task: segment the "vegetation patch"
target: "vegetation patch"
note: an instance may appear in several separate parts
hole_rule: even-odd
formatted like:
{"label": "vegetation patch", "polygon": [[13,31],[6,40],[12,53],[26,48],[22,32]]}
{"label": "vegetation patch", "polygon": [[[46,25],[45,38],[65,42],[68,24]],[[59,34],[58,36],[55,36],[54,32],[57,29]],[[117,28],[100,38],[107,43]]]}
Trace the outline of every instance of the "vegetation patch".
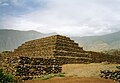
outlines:
{"label": "vegetation patch", "polygon": [[33,80],[37,80],[42,79],[43,80],[47,80],[54,77],[65,77],[65,73],[59,73],[57,74],[52,74],[44,75],[39,78],[33,78]]}
{"label": "vegetation patch", "polygon": [[16,83],[16,82],[15,78],[11,75],[10,74],[6,74],[6,73],[2,71],[4,70],[0,68],[0,83]]}
{"label": "vegetation patch", "polygon": [[49,75],[42,76],[41,78],[42,80],[46,80],[51,78],[54,77],[54,75],[53,77],[50,73]]}
{"label": "vegetation patch", "polygon": [[63,73],[59,73],[54,76],[58,77],[65,77],[65,74]]}

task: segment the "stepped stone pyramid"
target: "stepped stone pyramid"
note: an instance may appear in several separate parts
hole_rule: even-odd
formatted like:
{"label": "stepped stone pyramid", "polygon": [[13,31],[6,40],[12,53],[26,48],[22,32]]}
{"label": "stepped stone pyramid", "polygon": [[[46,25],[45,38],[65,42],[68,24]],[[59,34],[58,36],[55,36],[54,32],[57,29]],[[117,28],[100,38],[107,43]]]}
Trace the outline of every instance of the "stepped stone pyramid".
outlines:
{"label": "stepped stone pyramid", "polygon": [[[83,50],[83,48],[78,46],[78,44],[73,41],[75,40],[72,40],[68,37],[59,35],[55,35],[53,36],[47,37],[39,39],[26,42],[20,46],[16,49],[15,50],[13,54],[12,52],[12,56],[18,56],[22,57],[20,56],[29,57],[39,58],[52,59],[56,59],[61,61],[62,62],[61,64],[68,63],[72,63],[81,62],[85,61],[83,62],[87,62],[91,61],[91,58],[85,57],[89,55],[88,54],[87,52]],[[68,58],[70,60],[67,60]],[[62,61],[60,60],[64,60],[63,61]],[[63,59],[67,59],[65,60]]]}
{"label": "stepped stone pyramid", "polygon": [[[61,66],[64,64],[88,63],[97,62],[104,62],[102,61],[114,62],[118,60],[118,57],[114,58],[112,56],[108,56],[104,54],[90,51],[84,51],[82,47],[79,47],[77,43],[76,43],[68,37],[59,35],[55,35],[53,36],[47,37],[30,41],[26,42],[20,46],[8,55],[10,56],[5,60],[6,64],[9,64],[9,66],[5,66],[4,69],[9,72],[10,72],[14,75],[19,77],[25,80],[28,79],[35,77],[39,77],[42,75],[46,74],[57,73],[61,72],[62,68]],[[105,56],[107,57],[104,57]]]}
{"label": "stepped stone pyramid", "polygon": [[26,42],[20,46],[19,45],[18,49],[15,49],[14,54],[15,55],[20,56],[37,57],[48,58],[52,58],[58,56],[62,56],[60,55],[64,56],[67,51],[67,53],[70,52],[70,53],[66,55],[71,56],[71,55],[74,56],[74,54],[82,51],[83,51],[83,48],[78,46],[79,45],[72,40],[70,40],[70,38],[63,36],[57,35],[53,36],[52,36],[48,37],[35,40]]}
{"label": "stepped stone pyramid", "polygon": [[57,73],[61,72],[62,68],[60,67],[64,64],[81,63],[85,63],[93,61],[92,60],[91,58],[87,57],[88,53],[84,51],[82,47],[79,47],[77,43],[76,43],[68,37],[59,35],[55,35],[53,36],[47,37],[30,41],[26,42],[20,46],[11,53],[8,55],[11,57],[7,57],[6,61],[5,62],[10,65],[4,69],[10,68],[6,71],[13,73],[12,74],[16,76],[20,76],[20,78],[26,79],[36,77],[38,77],[45,74],[56,73]]}
{"label": "stepped stone pyramid", "polygon": [[[42,58],[49,59],[53,58],[51,59],[57,59],[64,60],[63,63],[70,63],[70,60],[71,58],[72,64],[74,60],[74,62],[80,61],[78,62],[82,61],[86,62],[84,60],[89,61],[92,59],[85,57],[89,54],[87,52],[83,50],[83,48],[78,46],[78,44],[73,41],[75,40],[72,40],[68,37],[59,35],[55,35],[53,36],[47,37],[39,39],[26,42],[20,46],[16,49],[15,50],[12,54],[12,56],[18,56],[23,57],[21,56],[27,57]],[[69,60],[65,60],[63,59],[69,59]],[[74,59],[76,58],[79,60]],[[81,58],[82,60],[80,60]]]}

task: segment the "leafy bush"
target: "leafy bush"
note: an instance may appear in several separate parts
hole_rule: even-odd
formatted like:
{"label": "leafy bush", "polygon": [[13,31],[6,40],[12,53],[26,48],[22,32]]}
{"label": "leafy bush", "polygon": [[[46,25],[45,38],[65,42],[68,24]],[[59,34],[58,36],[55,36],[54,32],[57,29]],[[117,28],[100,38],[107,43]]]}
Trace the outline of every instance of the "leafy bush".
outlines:
{"label": "leafy bush", "polygon": [[3,72],[3,69],[0,69],[0,83],[15,83],[15,80],[12,75],[6,74]]}

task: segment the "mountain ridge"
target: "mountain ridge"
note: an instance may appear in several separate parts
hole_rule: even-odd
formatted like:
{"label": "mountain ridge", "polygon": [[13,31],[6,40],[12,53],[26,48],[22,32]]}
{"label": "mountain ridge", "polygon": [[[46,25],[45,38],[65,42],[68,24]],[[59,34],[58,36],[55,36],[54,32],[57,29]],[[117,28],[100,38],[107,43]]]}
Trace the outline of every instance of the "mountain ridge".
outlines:
{"label": "mountain ridge", "polygon": [[[52,35],[56,35],[58,33],[54,33],[46,34],[36,31],[32,30],[27,31],[23,31],[8,29],[0,29],[0,51],[11,50],[12,50],[16,48],[23,43],[27,41],[28,41],[44,37]],[[104,35],[98,36],[93,36],[77,37],[72,37],[70,38],[76,41],[76,42],[86,50],[97,51],[101,51],[105,50],[114,49],[120,48],[120,31],[119,31],[117,32],[116,32]]]}
{"label": "mountain ridge", "polygon": [[16,48],[23,43],[27,41],[37,39],[42,37],[51,35],[53,33],[49,34],[43,34],[43,33],[32,30],[26,31],[13,30],[9,29],[11,30],[5,29],[1,29],[0,32],[0,51],[8,50],[12,50]]}
{"label": "mountain ridge", "polygon": [[87,50],[98,51],[108,50],[111,49],[115,49],[120,48],[120,38],[119,34],[120,36],[120,31],[116,32],[104,35],[98,36],[93,36],[79,37],[73,37],[73,39],[77,41],[80,45],[85,46],[83,47]]}

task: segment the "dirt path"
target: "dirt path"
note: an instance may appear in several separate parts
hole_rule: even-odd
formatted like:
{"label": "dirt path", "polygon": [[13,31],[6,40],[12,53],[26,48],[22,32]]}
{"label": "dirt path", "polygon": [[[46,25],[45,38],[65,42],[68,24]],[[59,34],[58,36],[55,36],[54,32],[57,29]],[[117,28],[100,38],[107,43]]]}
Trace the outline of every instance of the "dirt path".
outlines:
{"label": "dirt path", "polygon": [[84,78],[72,77],[66,77],[62,78],[54,78],[46,80],[35,80],[25,81],[25,83],[118,83],[112,80],[105,79],[99,78],[86,78],[88,77]]}

